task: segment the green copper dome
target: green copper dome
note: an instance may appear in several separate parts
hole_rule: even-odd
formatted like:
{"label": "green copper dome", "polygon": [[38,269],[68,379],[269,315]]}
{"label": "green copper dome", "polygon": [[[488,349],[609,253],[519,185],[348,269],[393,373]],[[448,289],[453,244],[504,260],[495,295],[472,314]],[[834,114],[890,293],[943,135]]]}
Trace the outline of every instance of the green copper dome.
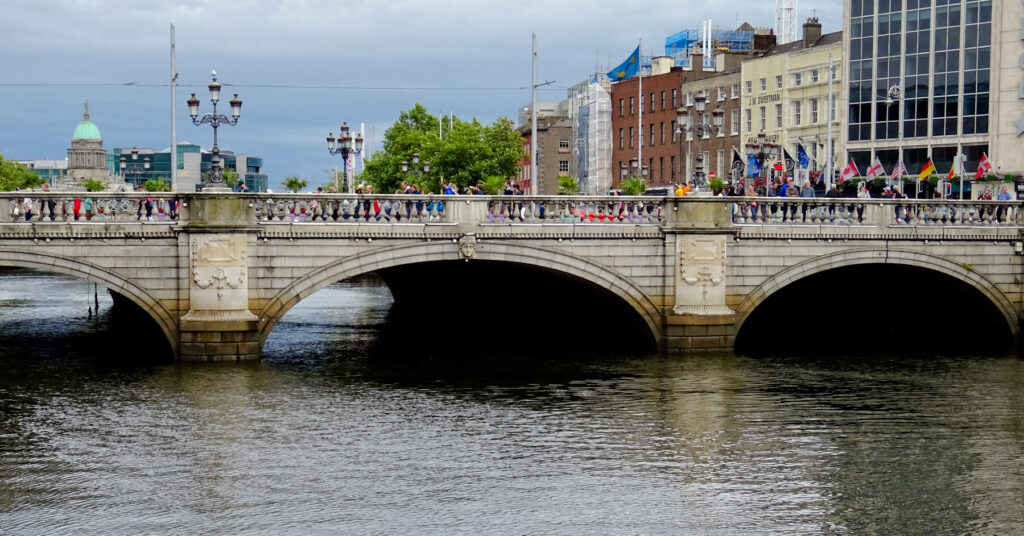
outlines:
{"label": "green copper dome", "polygon": [[98,128],[95,124],[88,120],[84,120],[77,125],[73,134],[72,139],[102,139]]}
{"label": "green copper dome", "polygon": [[73,134],[72,139],[93,139],[100,140],[102,139],[98,128],[95,124],[91,122],[88,109],[88,102],[86,99],[84,106],[83,121],[78,124],[75,129]]}

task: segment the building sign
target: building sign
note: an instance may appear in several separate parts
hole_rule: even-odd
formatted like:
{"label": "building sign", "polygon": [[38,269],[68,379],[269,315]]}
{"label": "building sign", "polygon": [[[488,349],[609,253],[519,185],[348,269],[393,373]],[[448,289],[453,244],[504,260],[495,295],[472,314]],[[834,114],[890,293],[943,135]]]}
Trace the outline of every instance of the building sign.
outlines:
{"label": "building sign", "polygon": [[764,104],[781,101],[781,94],[777,92],[775,93],[769,94],[757,97],[750,97],[749,99],[748,106],[752,106]]}
{"label": "building sign", "polygon": [[[772,135],[766,135],[765,139],[765,143],[778,144],[779,142],[779,135],[774,134]],[[753,135],[747,138],[745,145],[750,146],[757,146],[757,135]]]}

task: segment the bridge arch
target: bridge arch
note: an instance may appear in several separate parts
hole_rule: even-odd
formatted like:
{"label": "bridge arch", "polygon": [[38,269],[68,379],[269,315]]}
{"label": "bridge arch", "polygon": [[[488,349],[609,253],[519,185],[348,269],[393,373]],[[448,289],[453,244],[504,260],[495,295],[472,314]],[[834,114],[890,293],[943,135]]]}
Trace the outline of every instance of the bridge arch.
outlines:
{"label": "bridge arch", "polygon": [[779,290],[808,276],[832,269],[850,266],[870,264],[891,264],[915,267],[933,271],[952,277],[969,285],[987,298],[998,310],[1006,322],[1011,334],[1016,335],[1019,330],[1016,310],[1011,301],[995,284],[984,276],[959,264],[935,256],[913,251],[894,249],[856,249],[813,258],[788,268],[770,277],[748,294],[737,307],[736,333],[740,332],[744,324],[754,310]]}
{"label": "bridge arch", "polygon": [[[424,262],[453,261],[458,259],[458,244],[444,240],[391,247],[368,252],[358,256],[340,259],[303,276],[276,294],[259,313],[260,323],[259,341],[264,342],[278,321],[296,304],[310,295],[338,281],[388,268]],[[625,276],[584,258],[553,250],[504,241],[488,241],[477,244],[472,261],[492,261],[527,265],[557,271],[583,280],[606,290],[620,299],[638,314],[650,331],[654,343],[660,346],[662,339],[662,322],[661,311],[645,293]]]}
{"label": "bridge arch", "polygon": [[142,288],[127,279],[101,266],[78,259],[67,258],[36,251],[28,252],[14,250],[0,249],[0,265],[21,268],[28,268],[67,275],[103,285],[128,299],[145,311],[157,324],[169,342],[172,352],[177,353],[178,345],[178,337],[177,324],[173,317],[159,301]]}

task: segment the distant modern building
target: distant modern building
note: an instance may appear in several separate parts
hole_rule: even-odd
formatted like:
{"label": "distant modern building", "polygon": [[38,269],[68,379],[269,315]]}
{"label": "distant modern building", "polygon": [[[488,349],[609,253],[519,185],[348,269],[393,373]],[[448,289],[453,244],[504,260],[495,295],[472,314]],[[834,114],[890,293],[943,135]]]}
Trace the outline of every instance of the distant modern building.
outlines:
{"label": "distant modern building", "polygon": [[[171,153],[169,149],[158,150],[134,147],[115,147],[109,157],[116,175],[134,187],[142,186],[148,179],[162,179],[169,184],[171,180]],[[208,174],[211,166],[212,154],[189,142],[178,143],[176,163],[178,168],[177,187],[178,191],[196,191],[201,184],[204,176]],[[262,172],[263,162],[261,157],[235,154],[231,151],[222,150],[221,155],[225,169],[234,171],[250,191],[265,191],[268,185],[268,176]],[[123,156],[124,164],[120,163]]]}
{"label": "distant modern building", "polygon": [[966,155],[965,168],[969,176],[976,170],[983,152],[1002,173],[1024,171],[1024,153],[1021,149],[1021,137],[1024,133],[1024,64],[1020,60],[1024,37],[1024,6],[1019,2],[983,0],[904,1],[845,0],[842,49],[849,51],[842,66],[848,80],[843,86],[847,123],[842,135],[847,158],[853,159],[862,172],[877,156],[888,172],[902,158],[911,176],[918,174],[930,158],[943,176],[951,168],[955,154]]}
{"label": "distant modern building", "polygon": [[41,159],[39,160],[19,160],[18,163],[24,165],[50,184],[57,184],[66,180],[68,160],[61,160]]}

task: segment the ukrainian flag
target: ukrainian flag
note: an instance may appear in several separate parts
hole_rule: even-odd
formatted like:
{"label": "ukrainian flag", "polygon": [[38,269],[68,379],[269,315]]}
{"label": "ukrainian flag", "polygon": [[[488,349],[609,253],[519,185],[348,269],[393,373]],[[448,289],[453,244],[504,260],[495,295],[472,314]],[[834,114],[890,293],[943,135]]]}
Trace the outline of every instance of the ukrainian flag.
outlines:
{"label": "ukrainian flag", "polygon": [[635,76],[639,73],[640,61],[639,45],[630,56],[621,64],[607,73],[607,75],[612,82],[624,80]]}
{"label": "ukrainian flag", "polygon": [[919,176],[921,180],[925,180],[929,177],[936,172],[936,168],[930,158],[927,163],[923,168]]}

